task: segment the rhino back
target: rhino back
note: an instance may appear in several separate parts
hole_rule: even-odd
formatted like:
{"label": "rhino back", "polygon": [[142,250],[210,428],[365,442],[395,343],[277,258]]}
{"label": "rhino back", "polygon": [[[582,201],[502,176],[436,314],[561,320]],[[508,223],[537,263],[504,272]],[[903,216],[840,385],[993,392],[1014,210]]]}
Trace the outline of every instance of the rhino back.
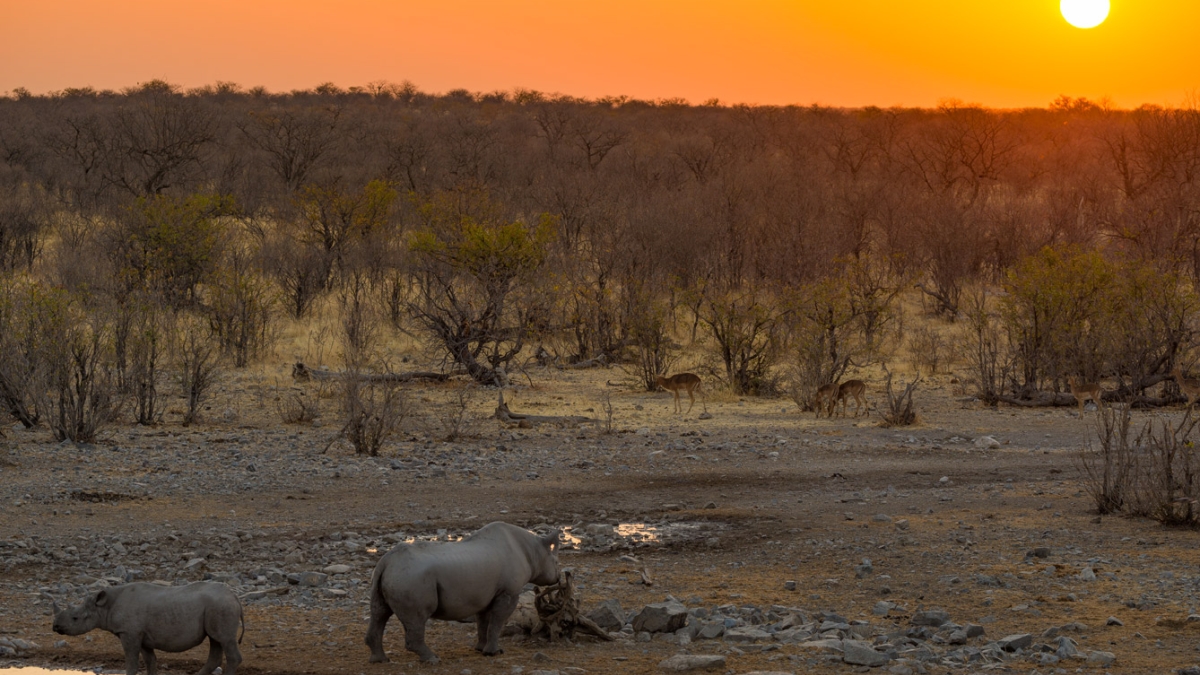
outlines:
{"label": "rhino back", "polygon": [[528,549],[520,540],[520,533],[527,535],[536,543],[536,538],[524,530],[511,526],[496,528],[489,525],[459,543],[429,543],[397,546],[381,560],[379,572],[380,591],[392,606],[423,606],[437,619],[465,619],[486,608],[499,593],[517,594],[533,575]]}
{"label": "rhino back", "polygon": [[120,592],[110,600],[107,629],[115,633],[134,632],[142,634],[144,647],[172,652],[183,651],[199,645],[206,637],[205,619],[224,614],[228,622],[231,618],[235,626],[241,615],[240,604],[233,592],[222,584],[197,582],[179,587],[167,587],[146,583],[135,583],[117,587]]}

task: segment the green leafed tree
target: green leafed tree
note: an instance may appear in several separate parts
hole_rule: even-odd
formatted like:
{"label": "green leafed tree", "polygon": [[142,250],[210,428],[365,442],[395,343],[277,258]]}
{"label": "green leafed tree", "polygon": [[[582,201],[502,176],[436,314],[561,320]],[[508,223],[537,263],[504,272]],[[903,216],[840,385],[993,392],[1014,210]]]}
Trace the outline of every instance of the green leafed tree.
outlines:
{"label": "green leafed tree", "polygon": [[423,224],[409,233],[408,243],[415,289],[407,303],[410,316],[445,349],[448,356],[481,384],[504,385],[508,364],[519,354],[529,337],[545,324],[550,305],[541,276],[550,245],[556,235],[557,220],[548,214],[539,215],[534,222],[506,218],[482,196],[483,208],[463,209],[457,199],[447,196],[430,201],[420,208]]}

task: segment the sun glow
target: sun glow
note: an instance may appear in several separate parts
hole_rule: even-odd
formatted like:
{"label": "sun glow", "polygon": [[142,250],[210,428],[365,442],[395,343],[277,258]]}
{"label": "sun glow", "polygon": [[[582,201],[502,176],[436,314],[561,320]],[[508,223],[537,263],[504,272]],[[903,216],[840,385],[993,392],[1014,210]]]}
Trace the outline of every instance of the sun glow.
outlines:
{"label": "sun glow", "polygon": [[1065,21],[1078,28],[1087,29],[1095,27],[1104,22],[1110,12],[1110,0],[1061,0],[1060,9]]}

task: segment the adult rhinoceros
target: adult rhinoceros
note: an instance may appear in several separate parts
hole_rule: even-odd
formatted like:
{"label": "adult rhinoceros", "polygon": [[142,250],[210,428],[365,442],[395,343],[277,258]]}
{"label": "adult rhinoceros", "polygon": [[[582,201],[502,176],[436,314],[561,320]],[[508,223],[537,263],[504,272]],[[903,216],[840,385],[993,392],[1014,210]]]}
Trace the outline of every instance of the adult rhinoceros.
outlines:
{"label": "adult rhinoceros", "polygon": [[371,581],[371,618],[365,641],[371,650],[370,662],[387,662],[382,640],[387,621],[395,613],[404,627],[406,649],[419,655],[422,662],[437,663],[438,659],[425,643],[424,635],[427,619],[460,620],[476,619],[478,634],[475,649],[486,655],[501,654],[497,639],[505,623],[516,608],[519,595],[526,583],[546,585],[557,582],[558,572],[556,553],[559,531],[540,537],[525,529],[502,522],[492,522],[459,542],[417,542],[397,545],[378,562]]}
{"label": "adult rhinoceros", "polygon": [[60,634],[79,635],[98,628],[111,632],[120,639],[125,654],[127,675],[137,675],[140,654],[144,656],[149,675],[157,675],[156,651],[181,652],[197,646],[207,637],[210,643],[208,661],[198,675],[210,675],[225,656],[225,675],[234,675],[242,659],[238,646],[238,626],[243,620],[241,602],[227,585],[210,582],[196,582],[184,586],[168,587],[147,583],[132,583],[104,589],[90,596],[77,606],[60,609],[54,604],[53,630]]}

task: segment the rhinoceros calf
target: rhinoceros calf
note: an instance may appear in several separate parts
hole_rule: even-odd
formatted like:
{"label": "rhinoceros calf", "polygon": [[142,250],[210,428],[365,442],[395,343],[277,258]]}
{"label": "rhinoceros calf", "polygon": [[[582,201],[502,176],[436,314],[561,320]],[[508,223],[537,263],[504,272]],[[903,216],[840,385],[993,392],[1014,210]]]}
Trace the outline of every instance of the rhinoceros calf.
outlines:
{"label": "rhinoceros calf", "polygon": [[225,675],[234,675],[242,659],[239,649],[239,622],[244,626],[240,601],[227,585],[209,582],[195,582],[185,586],[168,587],[147,583],[132,583],[104,589],[89,597],[80,605],[63,609],[54,604],[53,631],[67,635],[80,635],[97,628],[109,631],[119,638],[125,653],[127,675],[137,675],[140,654],[144,656],[149,675],[157,675],[156,651],[181,652],[197,646],[207,637],[210,644],[208,660],[198,675],[210,675],[225,656]]}
{"label": "rhinoceros calf", "polygon": [[388,662],[382,640],[387,621],[395,613],[404,627],[406,649],[419,655],[422,662],[437,663],[438,659],[425,643],[424,635],[427,619],[460,620],[476,619],[478,634],[475,649],[486,655],[501,654],[498,639],[503,626],[516,608],[519,595],[527,582],[543,585],[555,583],[558,577],[556,553],[559,531],[540,537],[521,527],[494,521],[458,543],[420,542],[397,545],[380,560],[375,569],[371,584],[371,618],[365,641],[371,650],[370,662]]}

